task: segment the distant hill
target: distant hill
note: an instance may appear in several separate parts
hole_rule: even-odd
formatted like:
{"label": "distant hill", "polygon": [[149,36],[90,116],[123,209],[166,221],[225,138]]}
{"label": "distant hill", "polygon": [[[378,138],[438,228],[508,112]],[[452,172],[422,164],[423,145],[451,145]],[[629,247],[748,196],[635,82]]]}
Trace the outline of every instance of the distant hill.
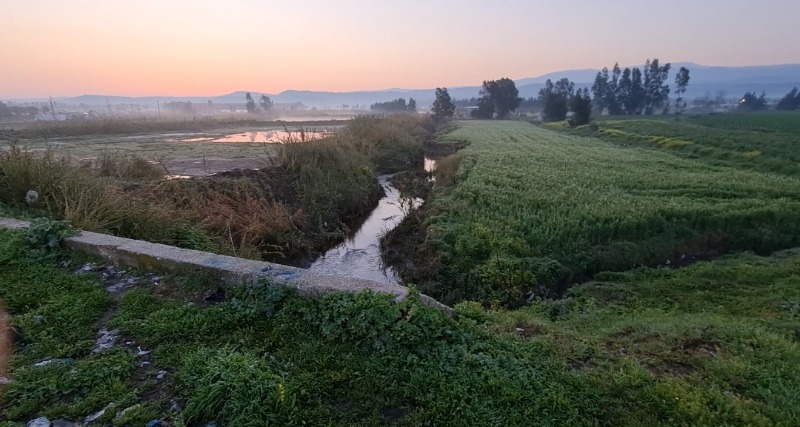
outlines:
{"label": "distant hill", "polygon": [[[684,66],[690,70],[691,78],[687,93],[688,98],[703,96],[707,93],[715,94],[721,91],[729,97],[738,97],[747,91],[764,92],[771,98],[780,98],[795,86],[800,86],[800,64],[734,67],[716,66],[707,66],[691,63],[672,63],[673,71]],[[420,106],[428,106],[434,100],[434,88],[427,89],[394,89],[375,91],[334,92],[293,90],[289,90],[276,94],[267,94],[274,102],[290,104],[299,102],[309,107],[326,108],[335,108],[344,105],[369,105],[376,102],[384,102],[399,98],[414,98]],[[128,97],[97,95],[85,95],[69,98],[58,98],[57,102],[75,105],[83,103],[89,105],[122,104],[146,104],[151,105],[157,102],[188,101],[195,103],[205,103],[209,101],[220,104],[243,104],[246,91],[238,91],[226,95],[202,97]],[[596,74],[600,70],[588,69],[579,69],[555,72],[536,77],[515,80],[521,97],[536,97],[547,79],[556,80],[566,77],[581,87],[591,86]],[[477,97],[480,87],[476,86],[447,88],[451,97],[457,99]],[[256,99],[261,96],[261,92],[251,91],[252,96]],[[670,75],[670,84],[674,75],[674,71]]]}

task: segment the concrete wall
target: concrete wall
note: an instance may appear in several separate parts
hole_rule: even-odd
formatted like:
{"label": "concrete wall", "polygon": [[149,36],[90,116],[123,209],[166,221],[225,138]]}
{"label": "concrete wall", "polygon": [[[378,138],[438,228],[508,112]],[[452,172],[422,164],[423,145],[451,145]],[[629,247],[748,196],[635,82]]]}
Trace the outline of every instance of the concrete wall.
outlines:
{"label": "concrete wall", "polygon": [[[66,238],[63,243],[67,248],[90,255],[100,257],[113,264],[133,267],[156,272],[182,274],[197,273],[216,278],[229,285],[243,285],[254,284],[260,280],[265,279],[297,289],[301,294],[316,296],[335,291],[341,291],[354,293],[365,290],[393,295],[397,300],[405,299],[409,293],[409,289],[403,286],[345,277],[324,275],[309,272],[304,269],[266,262],[246,259],[193,250],[90,232],[82,232],[78,235]],[[0,217],[0,227],[11,229],[22,229],[29,226],[28,222]],[[422,295],[422,300],[427,304],[451,312],[450,308],[439,303],[428,296]]]}

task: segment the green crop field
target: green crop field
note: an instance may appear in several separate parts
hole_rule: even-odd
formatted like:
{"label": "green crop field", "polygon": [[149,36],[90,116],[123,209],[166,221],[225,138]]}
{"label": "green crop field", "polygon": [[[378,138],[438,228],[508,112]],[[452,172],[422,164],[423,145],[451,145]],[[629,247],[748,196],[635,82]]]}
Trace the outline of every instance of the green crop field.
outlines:
{"label": "green crop field", "polygon": [[[468,142],[453,188],[439,189],[432,204],[426,246],[440,257],[439,283],[422,289],[447,302],[471,299],[514,306],[522,304],[531,293],[552,295],[568,284],[606,270],[621,271],[641,265],[677,264],[743,249],[763,253],[800,244],[800,178],[719,165],[648,148],[613,144],[602,140],[549,131],[524,122],[472,122],[460,123],[457,129],[444,137],[446,142]],[[635,121],[625,125],[637,126],[643,123]]]}
{"label": "green crop field", "polygon": [[690,122],[696,124],[709,127],[725,129],[748,130],[769,133],[782,133],[793,134],[796,142],[800,133],[800,113],[796,112],[767,112],[765,113],[716,114],[693,116],[690,118]]}
{"label": "green crop field", "polygon": [[762,114],[720,114],[677,118],[619,119],[600,120],[591,126],[584,126],[571,130],[561,123],[544,125],[555,130],[562,130],[575,135],[596,137],[625,146],[630,145],[662,149],[679,156],[705,161],[712,165],[722,165],[794,176],[800,175],[800,114],[771,112]]}

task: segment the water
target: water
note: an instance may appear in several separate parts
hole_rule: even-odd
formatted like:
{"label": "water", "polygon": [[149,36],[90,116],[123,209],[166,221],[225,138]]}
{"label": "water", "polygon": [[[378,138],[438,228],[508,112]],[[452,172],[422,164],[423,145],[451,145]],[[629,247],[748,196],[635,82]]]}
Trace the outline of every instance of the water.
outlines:
{"label": "water", "polygon": [[227,143],[274,143],[297,142],[302,142],[320,139],[332,135],[332,132],[325,130],[320,131],[314,130],[307,131],[303,130],[293,131],[275,130],[273,131],[254,131],[230,134],[216,137],[214,136],[206,136],[183,138],[176,140],[180,142],[204,142]]}
{"label": "water", "polygon": [[394,228],[402,221],[412,204],[418,204],[420,201],[403,201],[399,191],[390,183],[391,175],[378,177],[386,195],[379,201],[378,205],[352,235],[347,237],[344,242],[329,250],[319,258],[309,267],[310,271],[325,274],[358,278],[393,284],[399,283],[399,279],[393,268],[384,266],[381,256],[380,243],[380,237],[386,232]]}
{"label": "water", "polygon": [[[329,250],[310,266],[309,270],[317,273],[365,279],[383,283],[399,284],[400,280],[393,268],[385,266],[381,256],[380,239],[384,234],[397,226],[405,217],[411,208],[419,207],[423,200],[403,198],[400,193],[391,183],[391,175],[379,176],[379,181],[384,190],[385,195],[363,223],[343,242]],[[435,167],[436,161],[426,158],[424,166],[427,172],[432,172]]]}

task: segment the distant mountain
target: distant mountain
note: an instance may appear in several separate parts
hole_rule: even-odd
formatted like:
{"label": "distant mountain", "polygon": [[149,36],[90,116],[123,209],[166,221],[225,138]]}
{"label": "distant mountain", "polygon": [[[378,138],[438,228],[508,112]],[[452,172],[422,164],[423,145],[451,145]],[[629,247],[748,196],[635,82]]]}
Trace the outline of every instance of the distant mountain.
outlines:
{"label": "distant mountain", "polygon": [[[687,93],[688,98],[703,96],[708,93],[715,94],[723,91],[728,97],[738,97],[747,91],[764,92],[771,98],[780,98],[795,86],[800,86],[800,64],[734,67],[716,66],[707,66],[691,63],[673,63],[669,82],[672,84],[673,72],[683,66],[689,69],[691,78]],[[326,108],[336,108],[345,105],[368,105],[400,98],[414,98],[420,106],[430,105],[434,98],[434,88],[428,89],[392,89],[372,91],[337,92],[289,90],[276,94],[267,94],[274,102],[288,104],[301,103],[309,107]],[[188,101],[195,103],[205,103],[209,101],[218,104],[244,104],[246,91],[238,91],[226,95],[205,97],[128,97],[97,95],[85,95],[69,98],[58,98],[57,102],[74,105],[81,104],[91,105],[120,104],[142,104],[153,105],[157,102]],[[550,73],[536,77],[519,79],[515,81],[522,97],[536,97],[548,78],[554,81],[566,77],[580,87],[590,87],[599,69],[577,69]],[[451,98],[458,99],[478,97],[480,86],[448,88]],[[253,98],[258,99],[263,93],[251,91]]]}

